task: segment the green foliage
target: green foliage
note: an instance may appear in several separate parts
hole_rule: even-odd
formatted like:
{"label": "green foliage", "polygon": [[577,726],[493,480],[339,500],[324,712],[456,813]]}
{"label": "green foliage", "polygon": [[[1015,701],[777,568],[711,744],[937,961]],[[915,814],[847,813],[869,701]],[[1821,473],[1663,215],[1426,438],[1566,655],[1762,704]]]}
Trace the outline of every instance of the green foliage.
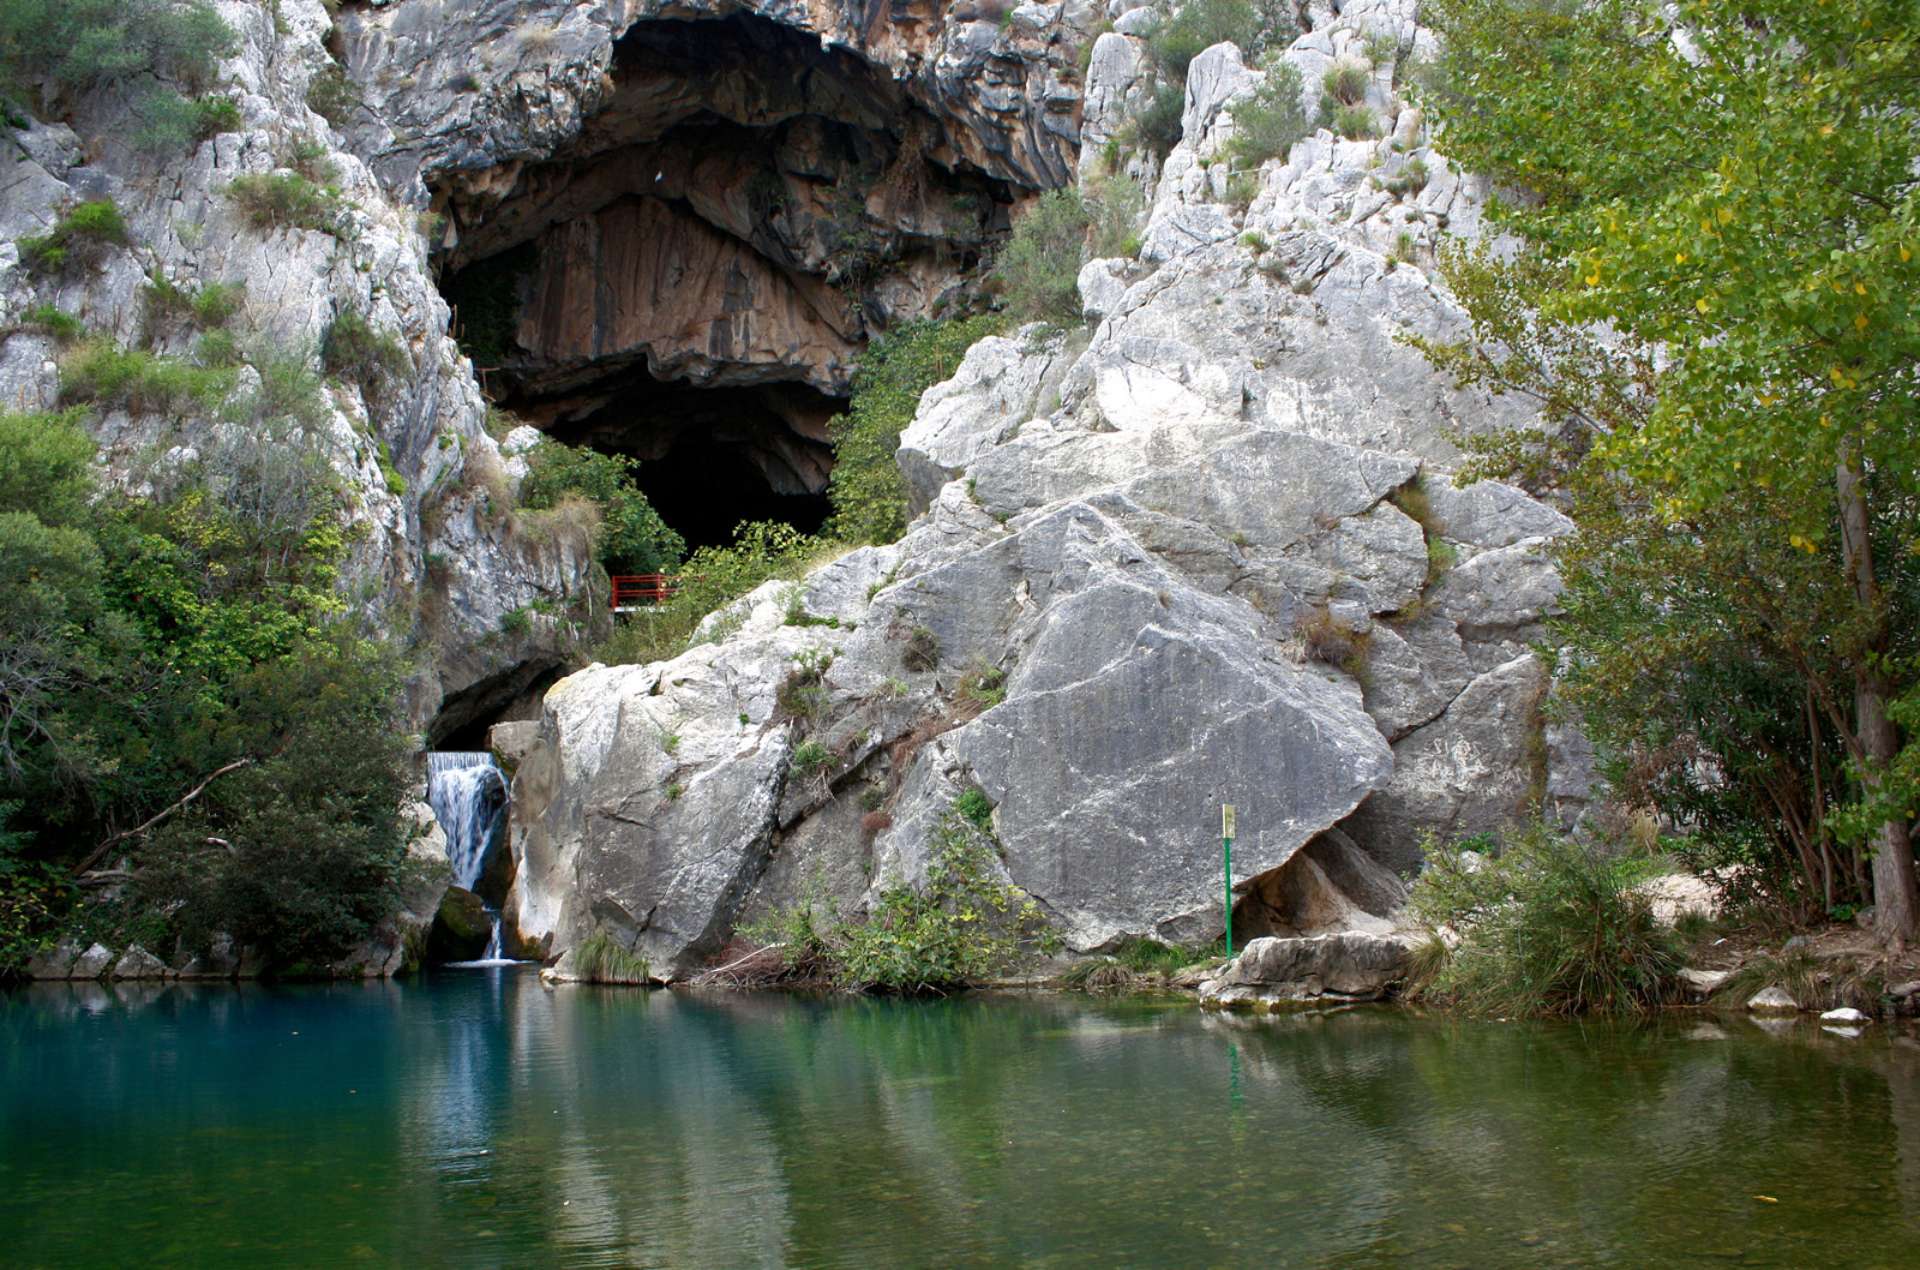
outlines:
{"label": "green foliage", "polygon": [[[1442,252],[1441,267],[1475,323],[1471,341],[1425,349],[1461,380],[1537,398],[1546,416],[1540,433],[1489,445],[1484,469],[1571,489],[1578,532],[1563,546],[1571,691],[1627,795],[1683,820],[1706,851],[1736,863],[1786,910],[1809,917],[1872,897],[1887,933],[1915,933],[1908,824],[1920,793],[1905,755],[1913,734],[1880,725],[1880,709],[1920,683],[1915,637],[1920,446],[1911,352],[1920,336],[1920,194],[1911,175],[1920,144],[1903,85],[1920,71],[1920,44],[1906,8],[1890,0],[1764,1],[1734,9],[1615,0],[1577,6],[1496,0],[1442,0],[1429,8],[1445,51],[1419,90],[1445,150],[1464,167],[1526,192],[1493,207],[1494,224],[1523,248],[1518,253]],[[1591,135],[1590,120],[1608,120],[1606,140]]]}
{"label": "green foliage", "polygon": [[241,119],[238,105],[229,97],[209,97],[190,99],[168,89],[154,89],[135,107],[135,115],[138,122],[132,137],[135,148],[151,155],[168,155],[204,141],[220,133],[240,131]]}
{"label": "green foliage", "polygon": [[634,953],[604,929],[599,929],[575,948],[573,964],[574,973],[589,982],[628,985],[645,983],[650,977],[650,965],[644,957]]}
{"label": "green foliage", "polygon": [[864,919],[821,919],[813,903],[803,903],[750,933],[780,947],[779,951],[792,973],[826,979],[843,990],[910,994],[946,991],[983,980],[1007,967],[1024,943],[1042,938],[1047,925],[1036,904],[1020,889],[996,878],[999,866],[992,837],[955,809],[948,809],[930,836],[925,876],[919,887],[897,884],[883,888]]}
{"label": "green foliage", "polygon": [[1088,180],[1082,188],[1083,202],[1089,221],[1089,251],[1092,258],[1124,257],[1137,255],[1140,243],[1138,228],[1145,211],[1144,195],[1139,185],[1123,174]]}
{"label": "green foliage", "polygon": [[411,368],[406,352],[397,339],[374,328],[363,315],[349,309],[340,311],[329,325],[321,343],[321,359],[326,372],[375,389],[406,374]]}
{"label": "green foliage", "polygon": [[792,757],[792,769],[799,776],[823,775],[833,764],[833,754],[826,746],[816,740],[806,740],[795,746]]}
{"label": "green foliage", "polygon": [[1249,58],[1269,47],[1282,47],[1294,37],[1297,27],[1287,5],[1280,3],[1254,3],[1250,0],[1188,0],[1170,19],[1159,24],[1147,38],[1148,49],[1161,71],[1183,81],[1192,60],[1207,48],[1226,40],[1239,46]]}
{"label": "green foliage", "polygon": [[12,830],[8,826],[21,810],[20,801],[0,801],[0,982],[19,975],[33,956],[52,943],[74,899],[74,890],[64,870],[50,864],[24,857],[33,835]]}
{"label": "green foliage", "polygon": [[1143,147],[1163,160],[1181,140],[1185,96],[1183,88],[1176,83],[1160,83],[1152,91],[1131,114],[1123,130],[1124,138],[1128,144]]}
{"label": "green foliage", "polygon": [[1329,125],[1336,134],[1347,140],[1366,140],[1376,138],[1379,134],[1379,120],[1371,107],[1362,104],[1340,106],[1331,112]]}
{"label": "green foliage", "polygon": [[353,110],[362,104],[362,95],[359,88],[338,64],[330,63],[311,77],[306,97],[307,106],[336,127],[345,125],[351,117]]}
{"label": "green foliage", "polygon": [[407,835],[401,820],[411,742],[394,715],[403,669],[393,656],[341,630],[333,584],[346,546],[330,472],[314,434],[288,413],[277,389],[250,401],[252,429],[209,436],[192,462],[154,469],[146,498],[96,493],[91,484],[92,443],[75,415],[0,415],[0,642],[10,650],[0,672],[0,799],[20,805],[11,821],[34,836],[35,866],[47,880],[105,838],[162,814],[151,829],[114,845],[134,861],[134,888],[117,916],[151,939],[203,941],[219,929],[254,945],[281,966],[334,956],[390,911]]}
{"label": "green foliage", "polygon": [[673,571],[685,554],[685,541],[661,519],[635,483],[638,461],[626,456],[602,454],[586,447],[571,446],[548,439],[528,453],[529,473],[520,488],[520,507],[531,512],[558,507],[569,495],[587,498],[597,507],[600,516],[594,539],[596,557],[611,574],[641,574]]}
{"label": "green foliage", "polygon": [[[613,635],[593,652],[596,659],[612,665],[641,663],[672,658],[685,650],[705,617],[772,578],[798,578],[812,562],[831,549],[830,544],[804,534],[783,522],[742,522],[730,547],[699,547],[674,576],[674,592],[667,602],[624,616]],[[709,631],[708,639],[722,633]]]}
{"label": "green foliage", "polygon": [[323,186],[294,171],[238,175],[226,188],[225,193],[249,224],[258,229],[302,228],[329,233],[336,233],[341,204],[338,190],[330,186]]}
{"label": "green foliage", "polygon": [[983,709],[989,709],[1004,702],[1006,692],[1006,673],[998,668],[976,664],[961,680],[956,688],[956,695]]}
{"label": "green foliage", "polygon": [[394,463],[389,443],[383,437],[378,444],[378,465],[382,474],[384,486],[390,494],[396,497],[404,496],[407,488],[406,482]]}
{"label": "green foliage", "polygon": [[1371,82],[1371,71],[1367,65],[1348,59],[1342,59],[1332,64],[1324,74],[1322,82],[1322,91],[1337,104],[1351,106],[1363,102]]}
{"label": "green foliage", "polygon": [[894,460],[900,434],[912,421],[923,392],[953,375],[970,345],[1002,328],[1005,320],[991,315],[960,320],[909,323],[874,340],[862,354],[847,412],[831,422],[835,459],[829,492],[834,512],[825,530],[830,537],[853,543],[883,543],[895,541],[906,528],[906,489]]}
{"label": "green foliage", "polygon": [[72,343],[84,333],[84,327],[78,318],[67,313],[50,303],[44,303],[27,308],[20,316],[17,328],[38,330],[54,339],[56,343],[63,345]]}
{"label": "green foliage", "polygon": [[1655,921],[1649,901],[1623,881],[1613,861],[1577,840],[1538,825],[1508,836],[1497,856],[1472,858],[1429,837],[1423,846],[1427,862],[1408,899],[1412,913],[1432,928],[1451,927],[1461,939],[1449,956],[1428,958],[1428,978],[1416,992],[1476,1014],[1561,1016],[1642,1012],[1669,1000],[1682,959],[1677,937]]}
{"label": "green foliage", "polygon": [[318,965],[345,952],[393,910],[402,876],[408,832],[400,813],[411,784],[411,737],[395,725],[395,703],[402,699],[401,664],[377,648],[337,635],[243,670],[222,686],[225,728],[218,736],[189,738],[224,756],[237,753],[252,762],[209,785],[202,796],[156,831],[144,853],[138,889],[151,908],[165,911],[188,947],[204,945],[219,930],[259,949],[275,966]]}
{"label": "green foliage", "polygon": [[22,264],[36,272],[57,276],[78,268],[95,266],[107,249],[129,243],[128,227],[117,206],[108,198],[80,203],[59,218],[48,234],[20,238],[17,243]]}
{"label": "green foliage", "polygon": [[210,283],[198,288],[177,284],[163,274],[154,273],[142,289],[149,322],[170,320],[186,322],[201,330],[225,327],[241,310],[245,297],[244,282]]}
{"label": "green foliage", "polygon": [[955,798],[952,809],[978,829],[990,832],[993,805],[983,790],[973,785]]}
{"label": "green foliage", "polygon": [[1251,98],[1233,106],[1234,131],[1230,152],[1236,162],[1255,168],[1271,158],[1285,159],[1291,146],[1311,133],[1312,126],[1302,102],[1302,83],[1298,72],[1290,63],[1275,60],[1266,70],[1264,79]]}
{"label": "green foliage", "polygon": [[21,98],[27,85],[43,85],[74,92],[155,75],[197,86],[211,78],[219,59],[234,54],[239,40],[207,0],[0,0],[0,72],[7,94]]}
{"label": "green foliage", "polygon": [[1083,260],[1088,227],[1088,213],[1077,187],[1066,187],[1040,194],[1017,219],[995,265],[994,276],[1003,288],[1008,311],[1021,321],[1043,320],[1063,325],[1075,323],[1081,314],[1076,280]]}
{"label": "green foliage", "polygon": [[181,359],[153,354],[143,350],[118,348],[105,338],[92,338],[72,347],[60,359],[60,399],[63,404],[87,403],[105,409],[123,408],[133,413],[150,412],[178,414],[213,411],[233,389],[236,375],[229,369],[204,367]]}

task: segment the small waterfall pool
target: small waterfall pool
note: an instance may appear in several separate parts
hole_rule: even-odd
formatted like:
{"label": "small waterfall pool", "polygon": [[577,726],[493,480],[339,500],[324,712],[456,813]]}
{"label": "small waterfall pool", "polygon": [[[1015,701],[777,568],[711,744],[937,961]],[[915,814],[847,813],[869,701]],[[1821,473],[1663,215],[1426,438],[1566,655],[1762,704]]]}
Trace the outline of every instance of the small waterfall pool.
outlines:
{"label": "small waterfall pool", "polygon": [[[489,752],[429,752],[427,800],[446,837],[454,885],[477,893],[492,853],[497,848],[506,817],[508,794],[505,776]],[[492,966],[516,963],[503,955],[500,913],[490,902],[485,908],[492,927],[489,942],[480,960],[447,963],[456,966]]]}

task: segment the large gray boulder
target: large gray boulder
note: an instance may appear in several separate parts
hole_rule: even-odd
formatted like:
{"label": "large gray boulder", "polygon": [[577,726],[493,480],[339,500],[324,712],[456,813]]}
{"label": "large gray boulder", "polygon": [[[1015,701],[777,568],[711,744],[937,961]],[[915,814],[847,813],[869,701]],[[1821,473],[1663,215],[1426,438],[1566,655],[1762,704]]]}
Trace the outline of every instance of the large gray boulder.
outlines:
{"label": "large gray boulder", "polygon": [[1348,931],[1311,937],[1255,939],[1200,991],[1203,1004],[1235,1008],[1332,998],[1350,1000],[1376,1000],[1405,978],[1411,964],[1411,944],[1401,935]]}

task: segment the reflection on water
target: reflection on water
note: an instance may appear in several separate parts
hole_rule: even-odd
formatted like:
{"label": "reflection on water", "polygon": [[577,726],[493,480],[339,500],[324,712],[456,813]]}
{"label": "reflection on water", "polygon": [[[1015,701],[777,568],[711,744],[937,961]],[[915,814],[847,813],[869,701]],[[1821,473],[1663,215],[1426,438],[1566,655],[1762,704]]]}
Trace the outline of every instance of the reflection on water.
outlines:
{"label": "reflection on water", "polygon": [[1641,1028],[1447,1023],[1376,1010],[1278,1021],[1207,1017],[1184,1004],[997,998],[911,1003],[542,988],[530,973],[496,970],[443,974],[421,983],[288,988],[37,986],[0,997],[0,1230],[9,1265],[308,1263],[664,1266],[1050,1264],[1365,1265],[1393,1259],[1432,1265],[1750,1264],[1910,1265],[1920,1206],[1920,1040],[1880,1026],[1858,1040],[1689,1018]]}

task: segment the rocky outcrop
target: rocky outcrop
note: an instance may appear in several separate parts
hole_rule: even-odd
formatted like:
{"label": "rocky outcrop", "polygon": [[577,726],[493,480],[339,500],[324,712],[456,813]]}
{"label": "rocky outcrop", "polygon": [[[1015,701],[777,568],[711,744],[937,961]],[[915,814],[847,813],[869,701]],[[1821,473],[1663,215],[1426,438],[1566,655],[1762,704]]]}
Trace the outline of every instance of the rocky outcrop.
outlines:
{"label": "rocky outcrop", "polygon": [[[801,902],[854,910],[883,886],[922,876],[940,817],[962,792],[989,805],[1005,878],[1034,896],[1070,950],[1099,951],[1130,937],[1199,941],[1220,933],[1218,803],[1237,803],[1236,928],[1273,934],[1242,970],[1246,990],[1376,995],[1405,965],[1390,919],[1423,831],[1469,834],[1520,817],[1546,792],[1573,809],[1589,793],[1581,746],[1564,735],[1550,743],[1540,712],[1549,677],[1530,650],[1560,591],[1547,548],[1571,526],[1554,508],[1498,482],[1454,487],[1458,435],[1528,422],[1524,404],[1452,387],[1405,338],[1463,333],[1464,314],[1418,261],[1443,224],[1472,228],[1472,188],[1423,147],[1417,119],[1377,80],[1382,140],[1350,143],[1321,132],[1263,167],[1250,206],[1227,203],[1223,165],[1206,165],[1232,134],[1232,109],[1258,82],[1231,45],[1204,52],[1189,73],[1184,138],[1158,169],[1139,258],[1087,265],[1090,331],[1075,338],[1031,329],[976,344],[953,379],[927,393],[898,453],[918,519],[898,545],[852,553],[792,587],[772,583],[708,624],[699,647],[652,667],[592,668],[556,686],[515,785],[515,852],[524,852],[508,916],[559,949],[604,932],[668,979],[699,965],[745,916]],[[1284,53],[1312,73],[1380,31],[1418,43],[1408,3],[1351,4]],[[1088,80],[1087,141],[1117,133],[1115,112],[1144,89],[1131,36],[1102,35]],[[1424,155],[1425,187],[1372,188],[1381,169]]]}
{"label": "rocky outcrop", "polygon": [[[341,133],[306,104],[312,84],[336,71],[326,46],[331,20],[319,0],[287,0],[272,6],[222,0],[214,6],[240,36],[239,51],[220,65],[214,88],[235,100],[241,126],[198,143],[185,155],[153,160],[130,148],[136,122],[123,95],[103,90],[77,99],[68,122],[31,122],[9,134],[10,155],[0,182],[0,397],[9,409],[49,409],[58,402],[58,343],[21,316],[36,305],[53,305],[73,317],[86,332],[171,357],[192,358],[197,334],[190,323],[150,321],[141,290],[152,277],[189,289],[219,282],[244,285],[243,309],[229,324],[247,358],[288,355],[318,366],[317,345],[336,317],[355,316],[402,348],[405,366],[375,385],[338,377],[328,384],[318,435],[282,437],[276,445],[313,444],[333,469],[354,530],[340,586],[363,606],[370,624],[408,638],[425,652],[411,702],[415,723],[447,730],[496,709],[559,663],[564,621],[538,614],[522,631],[502,631],[502,617],[535,605],[565,612],[587,593],[589,553],[581,535],[518,532],[504,505],[524,467],[505,458],[485,428],[487,410],[469,366],[447,334],[448,310],[435,286],[416,208],[347,147]],[[109,479],[140,488],[166,467],[236,443],[224,409],[197,407],[176,411],[108,409],[91,421]],[[16,240],[45,231],[81,200],[115,201],[127,222],[129,244],[101,251],[96,267],[47,278],[22,265]],[[296,167],[340,191],[329,229],[255,226],[227,192],[237,176],[291,175]],[[435,717],[449,700],[456,708],[443,724]],[[259,381],[248,371],[236,393]]]}
{"label": "rocky outcrop", "polygon": [[1347,931],[1306,938],[1257,938],[1210,980],[1199,987],[1203,1005],[1227,1008],[1270,1008],[1277,1004],[1308,1003],[1323,1000],[1376,1001],[1406,977],[1411,965],[1411,945],[1400,935]]}

